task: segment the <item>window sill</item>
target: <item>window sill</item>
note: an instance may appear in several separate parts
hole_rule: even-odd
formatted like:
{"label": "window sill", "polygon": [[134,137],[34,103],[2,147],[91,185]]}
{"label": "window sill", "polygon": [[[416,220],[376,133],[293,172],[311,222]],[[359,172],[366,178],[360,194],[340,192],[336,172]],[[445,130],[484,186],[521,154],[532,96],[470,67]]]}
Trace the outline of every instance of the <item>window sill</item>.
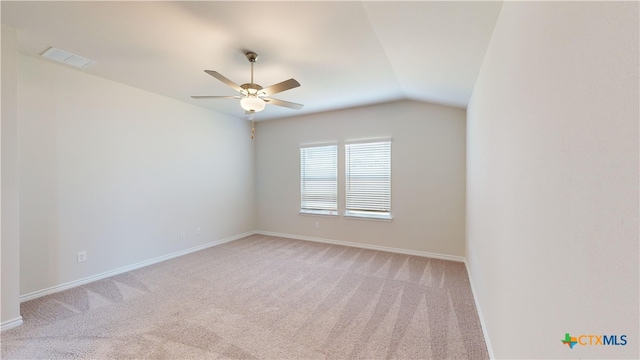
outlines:
{"label": "window sill", "polygon": [[337,211],[325,210],[300,210],[299,213],[300,215],[311,216],[317,216],[334,217],[338,217],[338,213]]}
{"label": "window sill", "polygon": [[351,214],[345,213],[344,216],[345,219],[360,220],[378,221],[385,222],[392,222],[393,219],[391,215],[385,215],[363,214]]}

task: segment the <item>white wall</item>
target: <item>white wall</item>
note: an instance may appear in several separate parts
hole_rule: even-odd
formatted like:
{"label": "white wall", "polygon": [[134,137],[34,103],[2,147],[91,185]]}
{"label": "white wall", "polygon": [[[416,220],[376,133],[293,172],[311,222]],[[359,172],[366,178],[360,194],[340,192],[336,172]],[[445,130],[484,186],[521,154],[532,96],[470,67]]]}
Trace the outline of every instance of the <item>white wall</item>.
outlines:
{"label": "white wall", "polygon": [[[254,145],[250,139],[250,126],[248,122],[86,74],[76,70],[19,54],[18,61],[18,100],[20,175],[21,295],[26,294],[251,231],[255,228],[254,201],[255,178]],[[77,251],[87,251],[88,261],[81,263],[76,261]],[[179,234],[184,229],[187,239],[181,240]],[[195,235],[197,226],[202,229],[202,236]]]}
{"label": "white wall", "polygon": [[[638,191],[639,51],[638,2],[504,2],[500,15],[468,109],[467,128],[467,259],[480,306],[496,358],[638,358],[639,301]],[[561,343],[565,334],[627,335],[627,346],[576,346],[573,350]]]}
{"label": "white wall", "polygon": [[2,153],[1,190],[1,280],[2,287],[1,296],[1,318],[2,328],[20,324],[19,301],[19,257],[20,245],[19,220],[18,141],[17,100],[17,73],[17,33],[15,29],[2,25],[1,41],[2,51],[1,55],[2,79],[1,89],[2,95],[1,120],[1,149]]}
{"label": "white wall", "polygon": [[[258,230],[307,237],[343,241],[454,256],[464,256],[465,151],[465,110],[410,101],[403,101],[379,105],[283,119],[257,123],[256,133]],[[335,141],[339,141],[339,210],[344,208],[344,140],[392,137],[392,222],[385,222],[302,215],[298,214],[300,206],[300,177],[299,148],[301,144]],[[316,221],[320,221],[320,229],[313,228]]]}

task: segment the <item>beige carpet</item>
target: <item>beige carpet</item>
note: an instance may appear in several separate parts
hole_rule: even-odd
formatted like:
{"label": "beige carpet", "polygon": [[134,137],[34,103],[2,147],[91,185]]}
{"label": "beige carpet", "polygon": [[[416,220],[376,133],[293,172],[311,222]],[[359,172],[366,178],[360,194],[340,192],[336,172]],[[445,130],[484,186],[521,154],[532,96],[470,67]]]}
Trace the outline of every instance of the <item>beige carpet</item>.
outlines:
{"label": "beige carpet", "polygon": [[24,303],[21,308],[24,325],[1,333],[1,355],[3,359],[205,359],[228,358],[251,359],[378,359],[391,358],[414,359],[484,359],[488,356],[464,265],[460,263],[349,247],[255,235]]}

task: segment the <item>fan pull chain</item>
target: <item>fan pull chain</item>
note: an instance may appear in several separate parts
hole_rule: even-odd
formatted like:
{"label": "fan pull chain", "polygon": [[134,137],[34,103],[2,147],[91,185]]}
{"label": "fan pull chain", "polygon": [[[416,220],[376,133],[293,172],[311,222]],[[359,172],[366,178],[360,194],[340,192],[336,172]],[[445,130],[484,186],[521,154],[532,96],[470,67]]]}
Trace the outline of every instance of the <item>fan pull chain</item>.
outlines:
{"label": "fan pull chain", "polygon": [[251,139],[253,140],[255,136],[255,122],[253,118],[252,121],[252,132]]}

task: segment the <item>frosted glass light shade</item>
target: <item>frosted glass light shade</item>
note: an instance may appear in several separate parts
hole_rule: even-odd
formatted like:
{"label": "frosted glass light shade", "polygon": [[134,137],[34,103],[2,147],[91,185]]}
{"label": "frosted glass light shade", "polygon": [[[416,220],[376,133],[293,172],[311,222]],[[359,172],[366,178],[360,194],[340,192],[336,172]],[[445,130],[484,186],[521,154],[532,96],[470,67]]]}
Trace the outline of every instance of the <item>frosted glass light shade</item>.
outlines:
{"label": "frosted glass light shade", "polygon": [[241,99],[240,103],[242,108],[247,111],[252,111],[257,112],[262,111],[265,107],[265,102],[260,98],[253,96],[249,96],[242,99]]}

